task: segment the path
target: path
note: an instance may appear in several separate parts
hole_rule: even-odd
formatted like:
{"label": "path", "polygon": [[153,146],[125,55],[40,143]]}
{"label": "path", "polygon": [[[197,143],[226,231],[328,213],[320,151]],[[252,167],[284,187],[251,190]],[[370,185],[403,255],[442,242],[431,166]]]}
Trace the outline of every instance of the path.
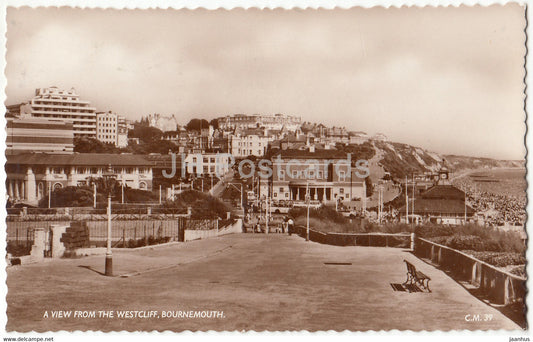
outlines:
{"label": "path", "polygon": [[[126,278],[103,276],[94,271],[103,271],[104,256],[95,256],[71,260],[67,259],[32,265],[9,268],[7,282],[9,289],[7,296],[8,331],[87,330],[228,330],[383,330],[518,329],[517,325],[498,311],[475,298],[448,276],[402,249],[371,247],[338,247],[303,241],[300,237],[274,234],[235,234],[222,237],[135,251],[115,252],[113,261],[117,274],[140,273]],[[186,310],[218,310],[224,312],[224,318],[198,319],[186,318],[118,319],[101,318],[87,319],[43,319],[44,310]],[[402,259],[407,259],[431,278],[432,293],[394,292],[390,284],[405,281],[405,265]],[[492,315],[492,321],[469,322],[465,320],[465,315]],[[325,265],[326,262],[347,263],[352,265]]]}

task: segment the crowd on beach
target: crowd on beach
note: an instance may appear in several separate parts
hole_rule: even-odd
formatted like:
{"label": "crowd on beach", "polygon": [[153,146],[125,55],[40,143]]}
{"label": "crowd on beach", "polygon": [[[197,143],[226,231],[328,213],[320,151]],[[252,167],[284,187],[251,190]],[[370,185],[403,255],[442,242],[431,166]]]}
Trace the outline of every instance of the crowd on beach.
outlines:
{"label": "crowd on beach", "polygon": [[463,177],[454,182],[456,186],[466,192],[467,198],[467,203],[477,212],[485,215],[485,224],[497,226],[506,225],[524,225],[526,218],[526,200],[524,196],[520,196],[509,194],[497,194],[479,189],[469,177]]}

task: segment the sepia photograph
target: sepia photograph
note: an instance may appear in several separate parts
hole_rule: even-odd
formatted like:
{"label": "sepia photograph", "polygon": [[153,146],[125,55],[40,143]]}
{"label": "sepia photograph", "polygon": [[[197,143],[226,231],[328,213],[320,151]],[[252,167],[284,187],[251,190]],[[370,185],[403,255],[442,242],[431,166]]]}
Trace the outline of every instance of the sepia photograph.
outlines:
{"label": "sepia photograph", "polygon": [[486,6],[359,7],[327,9],[185,9],[161,8],[113,9],[47,6],[6,8],[5,59],[5,225],[6,333],[38,335],[57,332],[201,332],[448,331],[512,331],[516,337],[527,332],[527,251],[526,110],[527,5],[513,2]]}

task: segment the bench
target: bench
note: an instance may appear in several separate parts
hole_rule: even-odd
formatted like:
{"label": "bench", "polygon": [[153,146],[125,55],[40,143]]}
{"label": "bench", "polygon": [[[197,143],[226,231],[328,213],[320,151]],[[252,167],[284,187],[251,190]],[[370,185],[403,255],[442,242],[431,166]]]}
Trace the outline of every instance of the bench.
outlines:
{"label": "bench", "polygon": [[403,261],[406,263],[407,269],[407,279],[405,283],[403,284],[418,284],[429,292],[431,292],[430,288],[429,287],[429,281],[432,279],[420,271],[417,270],[415,266],[406,260]]}

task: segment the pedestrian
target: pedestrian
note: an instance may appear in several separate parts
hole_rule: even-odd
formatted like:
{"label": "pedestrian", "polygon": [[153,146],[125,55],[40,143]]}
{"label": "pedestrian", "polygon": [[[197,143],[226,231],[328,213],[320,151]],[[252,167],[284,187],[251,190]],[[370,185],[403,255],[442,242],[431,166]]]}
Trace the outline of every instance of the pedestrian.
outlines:
{"label": "pedestrian", "polygon": [[288,216],[284,216],[282,223],[282,232],[284,235],[287,226],[288,224],[287,225],[288,220]]}
{"label": "pedestrian", "polygon": [[291,236],[293,232],[294,226],[294,220],[293,222],[292,218],[289,218],[288,222],[287,220],[288,228],[288,232],[289,236]]}

